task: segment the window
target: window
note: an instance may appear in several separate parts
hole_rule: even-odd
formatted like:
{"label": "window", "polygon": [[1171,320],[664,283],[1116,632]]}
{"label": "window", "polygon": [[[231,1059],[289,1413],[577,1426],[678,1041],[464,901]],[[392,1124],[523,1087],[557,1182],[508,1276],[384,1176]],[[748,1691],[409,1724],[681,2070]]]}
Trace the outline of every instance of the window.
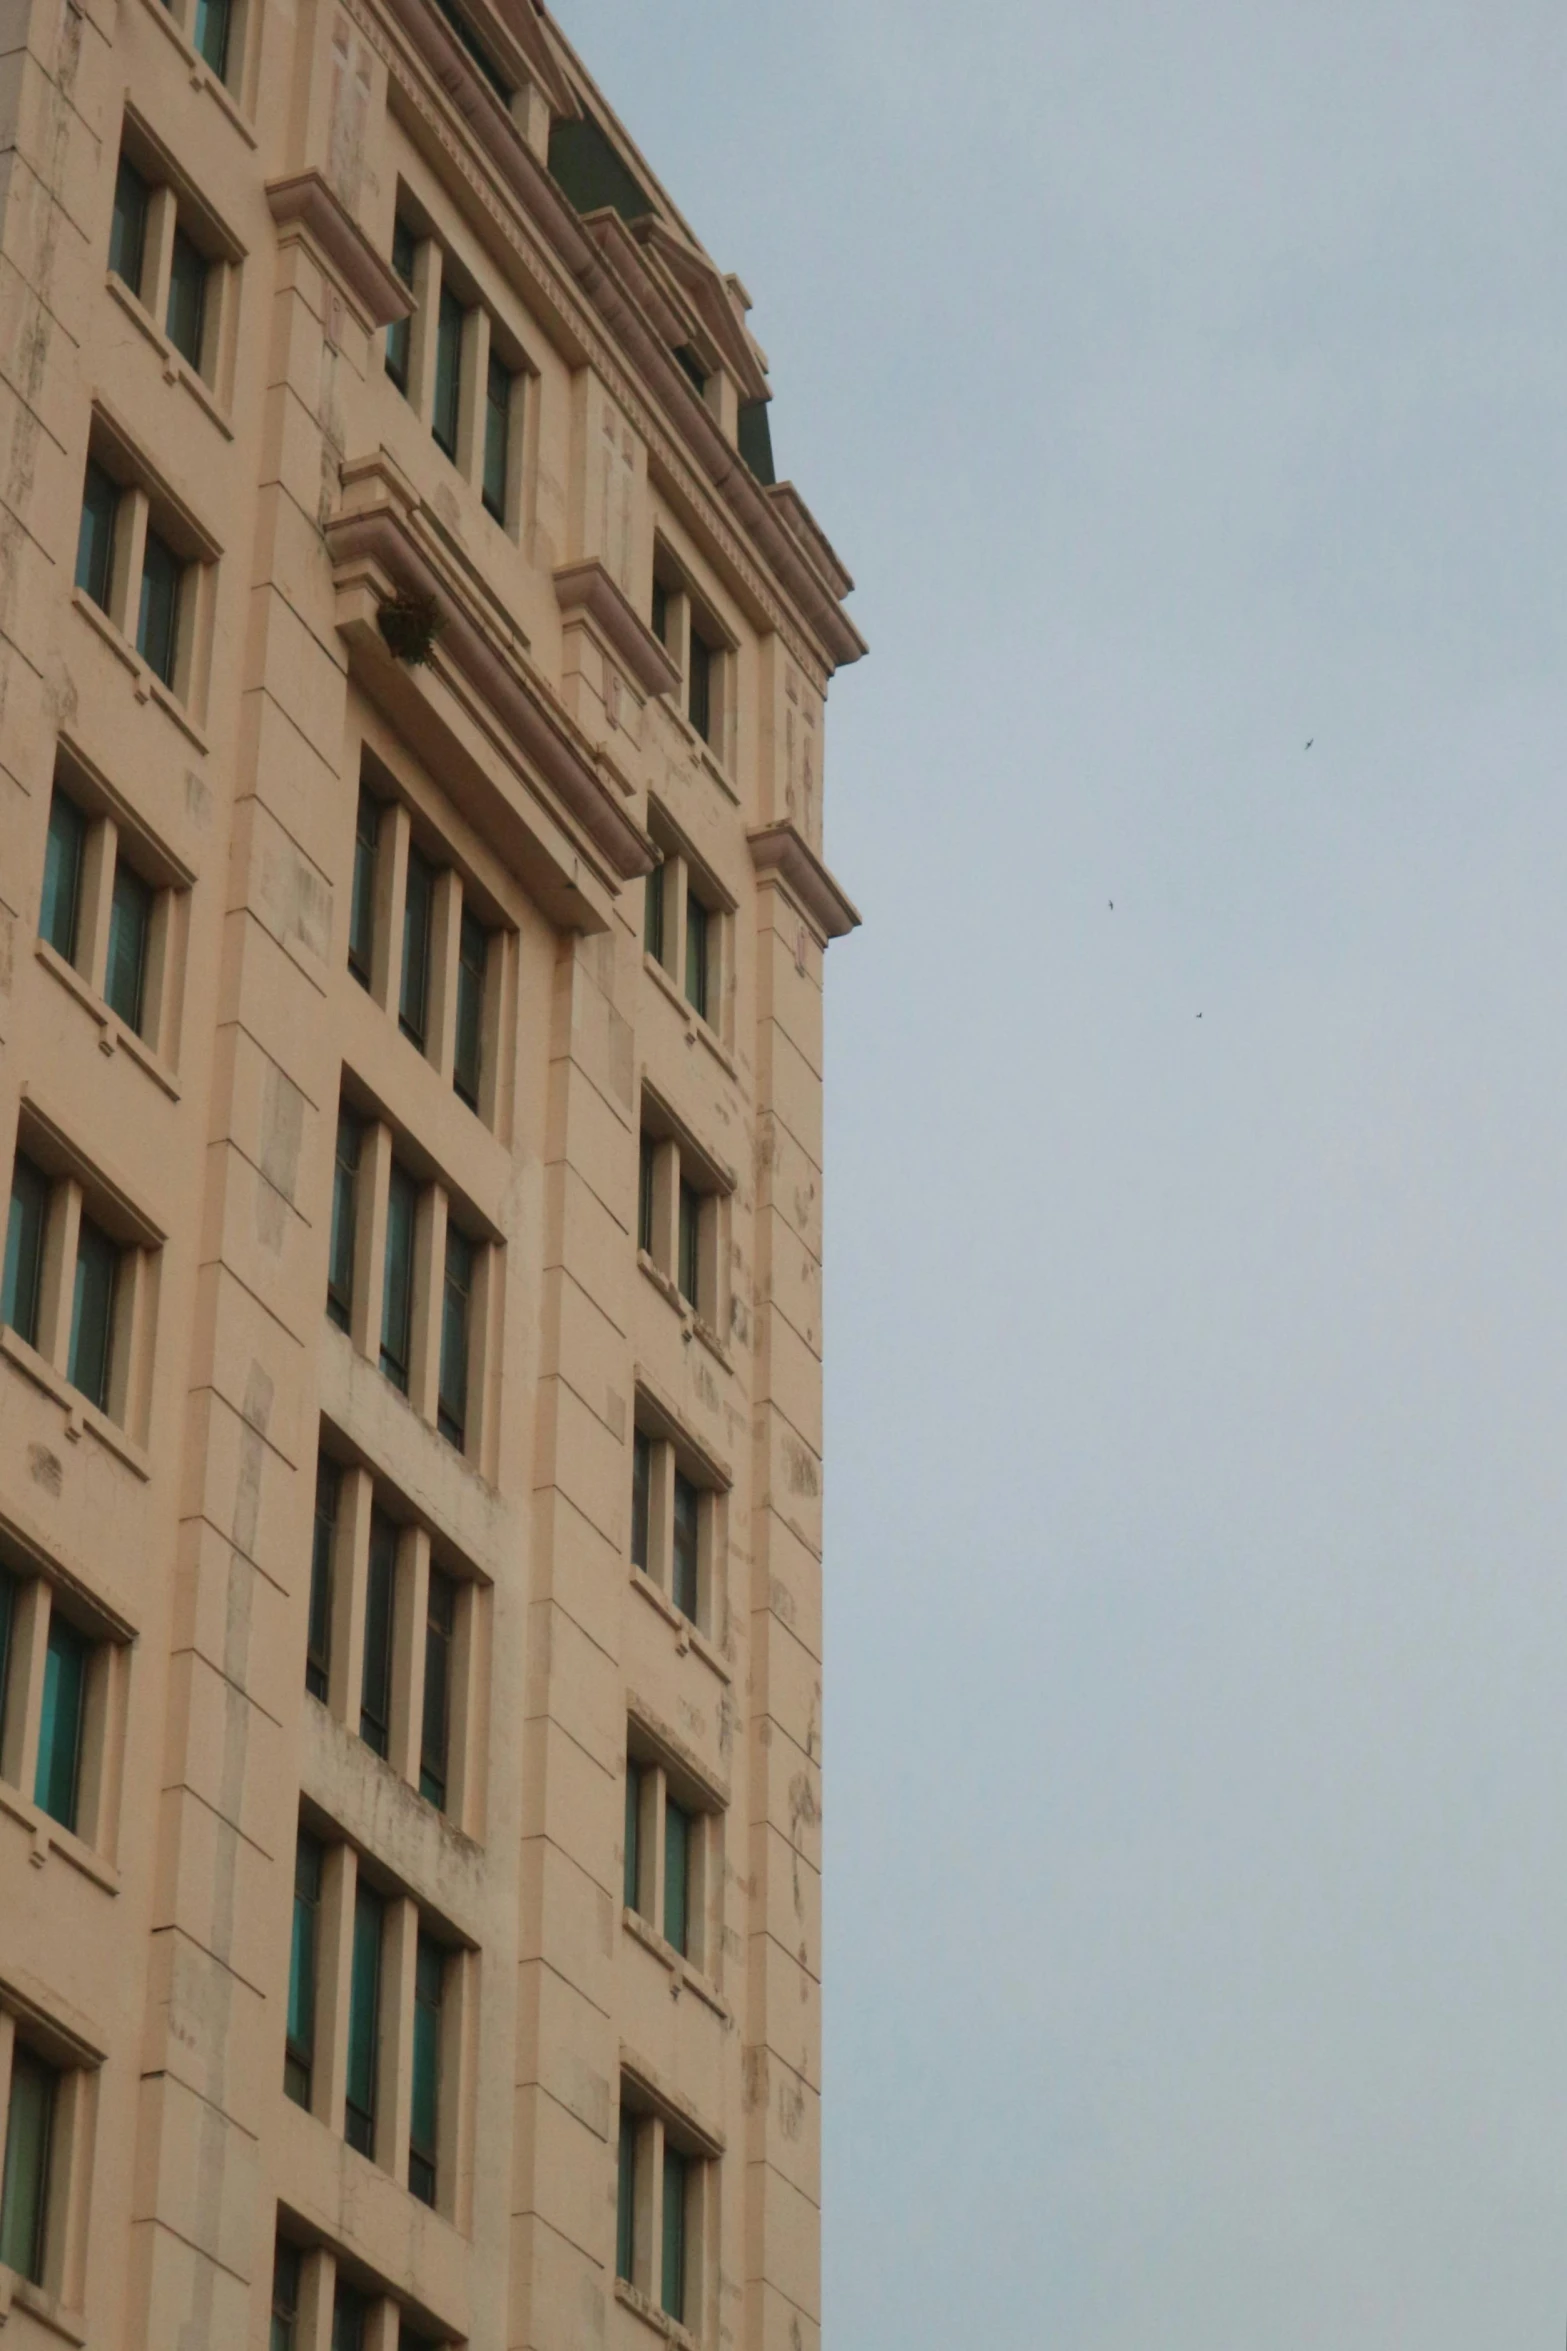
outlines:
{"label": "window", "polygon": [[514,92],[465,18],[451,0],[436,0],[441,14],[507,111],[511,109]]}
{"label": "window", "polygon": [[644,1130],[640,1139],[638,1218],[638,1248],[651,1256],[654,1251],[655,1229],[655,1208],[658,1144],[654,1136]]}
{"label": "window", "polygon": [[33,1797],[39,1808],[68,1830],[76,1831],[90,1644],[55,1608],[51,1608],[46,1648],[38,1756]]}
{"label": "window", "polygon": [[479,919],[465,905],[460,927],[453,1085],[460,1098],[476,1113],[480,1107],[485,999],[490,938]]}
{"label": "window", "polygon": [[640,1764],[628,1756],[626,1771],[623,1902],[626,1908],[640,1913],[643,1908],[643,1857],[642,1820],[645,1774]]}
{"label": "window", "polygon": [[361,1123],[346,1111],[340,1109],[335,1154],[327,1300],[327,1315],[343,1332],[351,1329],[353,1301],[358,1180],[363,1131]]}
{"label": "window", "polygon": [[371,1521],[364,1629],[360,1725],[360,1737],[380,1758],[387,1759],[390,1743],[398,1539],[398,1528],[377,1509]]}
{"label": "window", "polygon": [[335,2290],[333,2314],[332,2351],[368,2351],[367,2327],[372,2313],[370,2300],[360,2292],[340,2281]]}
{"label": "window", "polygon": [[0,1754],[4,1749],[7,1693],[9,1684],[11,1633],[15,1617],[17,1594],[17,1579],[0,1566]]}
{"label": "window", "polygon": [[690,1938],[689,1898],[694,1821],[690,1813],[666,1796],[665,1812],[663,1929],[665,1940],[683,1956],[687,1955]]}
{"label": "window", "polygon": [[146,180],[127,156],[122,153],[118,167],[111,224],[109,270],[120,278],[133,294],[140,295],[146,239],[148,211],[151,191]]}
{"label": "window", "polygon": [[665,963],[665,872],[660,864],[644,880],[644,949],[660,964]]}
{"label": "window", "polygon": [[713,688],[716,652],[693,623],[690,630],[687,712],[691,724],[704,743],[712,740],[714,710]]}
{"label": "window", "polygon": [[351,1959],[345,2135],[350,2145],[374,2159],[380,2043],[381,1956],[385,1906],[381,1897],[361,1882],[356,1889]]}
{"label": "window", "polygon": [[617,2275],[628,2284],[636,2284],[640,2265],[637,2222],[639,2141],[642,2135],[637,2115],[623,2107],[620,2115],[617,2197]]}
{"label": "window", "polygon": [[19,1150],[14,1161],[4,1267],[4,1292],[0,1307],[0,1318],[31,1346],[38,1346],[39,1336],[41,1276],[51,1188],[47,1178]]}
{"label": "window", "polygon": [[358,800],[351,899],[348,961],[351,972],[367,990],[371,987],[374,943],[375,903],[381,811],[379,803],[361,787]]}
{"label": "window", "polygon": [[203,589],[219,551],[173,493],[154,480],[152,470],[101,412],[94,412],[92,452],[85,470],[75,575],[76,587],[132,645],[158,684],[199,711],[204,691],[210,599]]}
{"label": "window", "polygon": [[75,584],[106,613],[110,610],[115,533],[120,499],[119,486],[96,460],[89,459],[85,477],[76,566]]}
{"label": "window", "polygon": [[453,1578],[432,1565],[429,1575],[420,1756],[420,1794],[444,1813],[447,1799],[452,1699],[453,1647],[456,1627],[457,1589]]}
{"label": "window", "polygon": [[680,2324],[685,2324],[687,2297],[687,2211],[690,2159],[669,2144],[666,2136],[663,2159],[661,2306],[667,2315]]}
{"label": "window", "polygon": [[692,891],[687,898],[685,989],[686,999],[704,1021],[709,1017],[709,987],[708,910]]}
{"label": "window", "polygon": [[694,2329],[699,2325],[702,2283],[709,2255],[703,2215],[706,2185],[715,2168],[711,2148],[702,2146],[692,2125],[660,2111],[644,2088],[623,2078],[618,2145],[616,2275],[677,2325]]}
{"label": "window", "polygon": [[164,327],[172,344],[189,365],[199,372],[202,368],[210,265],[207,258],[182,229],[176,228],[172,246],[169,291]]}
{"label": "window", "polygon": [[721,1500],[713,1485],[720,1473],[706,1465],[648,1398],[638,1398],[639,1421],[633,1434],[630,1553],[632,1565],[661,1586],[680,1614],[693,1624],[704,1625],[713,1613],[709,1591],[710,1557],[720,1545],[714,1522]]}
{"label": "window", "polygon": [[[100,1196],[95,1180],[40,1168],[25,1126],[13,1166],[0,1317],[94,1408],[140,1437],[146,1402],[146,1345],[135,1342],[138,1330],[149,1340],[153,1299],[143,1264],[156,1253],[142,1230],[135,1230],[123,1199]],[[57,1165],[65,1150],[58,1136],[46,1129],[37,1146]]]}
{"label": "window", "polygon": [[57,2072],[19,2042],[13,2048],[3,2175],[0,2179],[0,2262],[35,2285],[44,2282],[50,2217],[49,2188],[51,2144],[59,2083]]}
{"label": "window", "polygon": [[88,829],[87,818],[56,782],[52,790],[38,933],[68,964],[75,962],[83,865]]}
{"label": "window", "polygon": [[[58,768],[71,778],[69,789],[58,771],[52,788],[38,923],[39,937],[96,990],[130,1035],[141,1038],[155,1050],[173,1050],[174,1038],[163,1038],[179,998],[175,970],[184,933],[174,911],[186,877],[73,761],[62,756]],[[106,929],[84,911],[101,907],[106,889],[110,908]]]}
{"label": "window", "polygon": [[714,1883],[720,1832],[715,1796],[685,1769],[668,1764],[653,1736],[634,1720],[628,1728],[623,1889],[625,1907],[658,1931],[668,1949],[700,1968],[708,1955],[705,1916],[709,1887]]}
{"label": "window", "polygon": [[312,2095],[319,1952],[319,1922],[324,1856],[319,1842],[300,1829],[297,1838],[291,1937],[284,2079],[285,2094],[308,2112],[312,2106]]}
{"label": "window", "polygon": [[[407,315],[389,325],[386,331],[385,364],[387,374],[404,396],[408,395],[409,383],[412,318]],[[394,221],[391,261],[394,272],[411,293],[414,287],[416,240],[413,230],[399,217]]]}
{"label": "window", "polygon": [[697,1188],[682,1177],[679,1188],[678,1252],[676,1281],[681,1295],[694,1311],[700,1312],[703,1305],[701,1251],[703,1200]]}
{"label": "window", "polygon": [[318,1456],[307,1639],[306,1690],[323,1703],[329,1696],[334,1553],[341,1482],[341,1474],[336,1463],[324,1454]]}
{"label": "window", "polygon": [[456,459],[462,390],[462,350],[464,307],[454,291],[443,282],[439,304],[431,430],[436,443],[449,458]]}
{"label": "window", "polygon": [[383,1289],[380,1365],[382,1372],[405,1397],[409,1391],[412,1339],[415,1231],[417,1219],[418,1190],[413,1178],[394,1160],[390,1172]]}
{"label": "window", "polygon": [[179,614],[184,565],[164,539],[149,526],[145,544],[136,646],[151,670],[167,686],[173,687],[178,643]]}
{"label": "window", "polygon": [[476,1252],[472,1244],[453,1223],[447,1223],[437,1422],[440,1433],[461,1452],[465,1447],[472,1295]]}
{"label": "window", "polygon": [[651,1572],[651,1512],[652,1500],[653,1442],[647,1432],[639,1428],[633,1435],[633,1481],[631,1535],[631,1553],[633,1564],[645,1572]]}
{"label": "window", "polygon": [[192,37],[198,53],[220,81],[226,79],[231,26],[231,0],[196,0]]}
{"label": "window", "polygon": [[716,1030],[721,1026],[726,925],[731,906],[715,879],[697,865],[667,818],[654,808],[648,821],[661,855],[661,864],[645,881],[644,949],[681,987],[692,1012]]}
{"label": "window", "polygon": [[269,2351],[296,2351],[301,2282],[301,2258],[298,2248],[278,2239],[275,2244]]}
{"label": "window", "polygon": [[[164,154],[131,114],[126,116],[117,173],[109,243],[109,268],[152,318],[161,324],[170,344],[194,373],[210,380],[214,372],[226,266],[240,259],[237,246],[216,221],[193,183],[171,186],[172,169]],[[226,47],[228,0],[197,0],[197,21],[211,39]]]}
{"label": "window", "polygon": [[80,1222],[75,1271],[67,1379],[100,1410],[107,1411],[121,1251],[102,1229],[84,1214]]}
{"label": "window", "polygon": [[482,481],[482,502],[494,519],[505,524],[511,409],[514,378],[492,349],[487,368]]}
{"label": "window", "polygon": [[674,1476],[671,1596],[683,1614],[695,1622],[698,1613],[700,1492],[678,1469]]}
{"label": "window", "polygon": [[652,594],[651,615],[652,634],[669,650],[670,637],[671,601],[669,588],[662,580],[655,578]]}
{"label": "window", "polygon": [[670,1131],[673,1121],[648,1088],[644,1088],[638,1212],[638,1246],[673,1293],[712,1335],[723,1330],[724,1304],[721,1281],[724,1259],[728,1191],[732,1180],[720,1174],[692,1143]]}
{"label": "window", "polygon": [[399,1016],[401,1030],[423,1053],[427,1041],[431,940],[435,882],[435,870],[417,850],[410,847],[407,864]]}
{"label": "window", "polygon": [[417,1940],[412,2055],[412,2089],[410,2115],[409,2188],[418,2199],[434,2208],[437,2199],[438,2130],[440,2079],[440,2046],[445,1953],[430,1936],[420,1932]]}
{"label": "window", "polygon": [[135,1034],[143,1034],[147,973],[155,893],[120,856],[116,862],[112,894],[104,996],[107,1003]]}

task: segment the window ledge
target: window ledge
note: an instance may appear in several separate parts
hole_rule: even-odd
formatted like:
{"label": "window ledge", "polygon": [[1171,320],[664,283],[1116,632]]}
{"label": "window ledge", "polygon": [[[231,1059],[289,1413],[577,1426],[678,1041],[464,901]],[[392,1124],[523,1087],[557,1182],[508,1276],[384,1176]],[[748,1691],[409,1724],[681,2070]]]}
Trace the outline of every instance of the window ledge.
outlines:
{"label": "window ledge", "polygon": [[85,2315],[80,2311],[69,2309],[32,2282],[0,2265],[0,2325],[4,2324],[11,2310],[22,2311],[65,2341],[78,2346],[85,2346],[88,2339]]}
{"label": "window ledge", "polygon": [[[155,700],[203,755],[210,749],[207,738],[170,690],[154,674],[117,625],[79,586],[73,586],[72,595],[76,609],[93,627],[130,672],[138,701]],[[147,0],[162,14],[161,0]]]}
{"label": "window ledge", "polygon": [[727,770],[710,744],[697,730],[685,713],[668,694],[660,697],[660,703],[684,744],[691,763],[705,770],[733,805],[740,806],[740,796]]}
{"label": "window ledge", "polygon": [[646,1250],[638,1249],[638,1263],[640,1270],[678,1315],[682,1325],[682,1338],[687,1344],[694,1335],[702,1343],[726,1372],[733,1375],[733,1360],[719,1335],[690,1305],[674,1280],[662,1271]]}
{"label": "window ledge", "polygon": [[685,2327],[671,2318],[654,2302],[626,2280],[617,2278],[615,2284],[616,2300],[630,2310],[654,2331],[671,2344],[682,2347],[682,2351],[698,2351],[698,2338]]}
{"label": "window ledge", "polygon": [[32,1836],[33,1848],[30,1859],[34,1867],[43,1868],[52,1852],[113,1897],[120,1893],[119,1873],[78,1836],[65,1828],[10,1784],[0,1779],[0,1810],[21,1825]]}
{"label": "window ledge", "polygon": [[696,1625],[676,1606],[656,1580],[634,1564],[629,1574],[632,1587],[662,1616],[675,1632],[677,1652],[682,1655],[691,1650],[726,1686],[732,1679],[730,1669],[714,1646]]}
{"label": "window ledge", "polygon": [[207,383],[174,346],[127,284],[114,271],[106,273],[106,289],[159,355],[166,383],[181,383],[227,440],[233,440],[233,429]]}
{"label": "window ledge", "polygon": [[0,1329],[0,1352],[62,1408],[66,1415],[66,1440],[77,1443],[86,1430],[145,1482],[151,1478],[151,1465],[147,1452],[68,1383],[41,1354],[8,1325]]}
{"label": "window ledge", "polygon": [[732,2012],[715,1985],[676,1950],[642,1914],[628,1906],[623,1906],[623,1928],[669,1972],[671,1997],[678,1998],[682,1990],[689,1989],[726,2023],[732,2021]]}
{"label": "window ledge", "polygon": [[225,83],[216,76],[175,21],[169,7],[160,0],[143,0],[148,12],[172,44],[186,66],[192,87],[207,93],[251,148],[257,148],[258,137],[241,107]]}
{"label": "window ledge", "polygon": [[644,966],[648,977],[653,980],[684,1022],[688,1043],[700,1040],[713,1055],[731,1078],[738,1082],[738,1067],[709,1021],[696,1011],[666,968],[649,950],[644,949]]}
{"label": "window ledge", "polygon": [[99,1048],[107,1057],[123,1046],[132,1058],[173,1101],[182,1097],[177,1079],[157,1055],[99,998],[79,971],[69,963],[45,939],[36,938],[33,951],[42,965],[74,996],[100,1028]]}

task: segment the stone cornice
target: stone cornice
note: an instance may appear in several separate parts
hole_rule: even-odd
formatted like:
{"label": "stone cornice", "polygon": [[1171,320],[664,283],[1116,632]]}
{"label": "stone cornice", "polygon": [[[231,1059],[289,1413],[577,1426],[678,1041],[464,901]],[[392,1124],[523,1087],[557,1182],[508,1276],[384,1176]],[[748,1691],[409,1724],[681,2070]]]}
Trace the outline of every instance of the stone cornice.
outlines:
{"label": "stone cornice", "polygon": [[748,840],[753,863],[760,876],[774,877],[784,886],[824,943],[848,935],[862,923],[859,913],[791,819],[749,832]]}
{"label": "stone cornice", "polygon": [[281,232],[291,228],[304,232],[315,243],[336,281],[373,331],[409,314],[411,303],[409,293],[355,222],[317,168],[266,184],[267,201]]}
{"label": "stone cornice", "polygon": [[639,616],[604,565],[597,558],[558,568],[553,575],[557,599],[563,614],[584,612],[596,622],[608,645],[641,690],[649,695],[673,691],[680,683],[681,672],[673,658]]}

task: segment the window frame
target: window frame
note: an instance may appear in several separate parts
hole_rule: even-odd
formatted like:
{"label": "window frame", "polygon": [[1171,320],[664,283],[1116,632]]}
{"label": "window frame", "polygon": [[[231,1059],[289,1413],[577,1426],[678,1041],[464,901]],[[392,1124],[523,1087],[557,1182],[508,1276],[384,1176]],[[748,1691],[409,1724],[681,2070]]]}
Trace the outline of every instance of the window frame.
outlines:
{"label": "window frame", "polygon": [[[137,1059],[150,1055],[170,1075],[178,1069],[190,893],[194,877],[73,743],[63,738],[57,746],[38,899],[37,950],[59,977],[72,972],[106,1024],[108,1044],[127,1043]],[[125,899],[134,895],[141,923],[130,1005],[121,1000],[117,960]],[[72,872],[62,875],[64,832],[71,831]],[[70,892],[64,920],[57,899],[62,886]]]}

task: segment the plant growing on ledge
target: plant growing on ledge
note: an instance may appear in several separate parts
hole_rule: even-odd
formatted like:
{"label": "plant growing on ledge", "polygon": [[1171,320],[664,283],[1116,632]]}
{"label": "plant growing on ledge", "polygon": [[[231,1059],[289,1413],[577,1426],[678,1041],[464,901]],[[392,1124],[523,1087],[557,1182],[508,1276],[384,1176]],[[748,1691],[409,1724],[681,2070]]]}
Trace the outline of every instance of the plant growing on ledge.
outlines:
{"label": "plant growing on ledge", "polygon": [[430,659],[434,643],[445,622],[435,595],[404,589],[381,601],[378,610],[378,624],[383,638],[394,657],[409,666],[420,666]]}

